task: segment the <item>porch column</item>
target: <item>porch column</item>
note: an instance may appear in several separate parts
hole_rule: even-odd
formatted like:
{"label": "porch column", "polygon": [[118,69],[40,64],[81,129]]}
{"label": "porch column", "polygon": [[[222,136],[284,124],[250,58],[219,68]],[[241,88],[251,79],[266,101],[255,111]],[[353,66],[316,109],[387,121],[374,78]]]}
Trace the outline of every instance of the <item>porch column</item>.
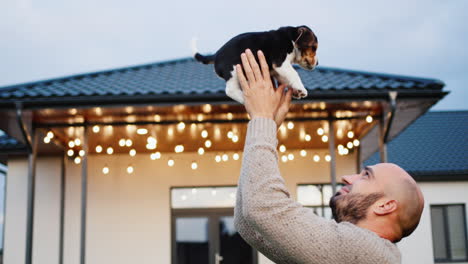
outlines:
{"label": "porch column", "polygon": [[32,264],[33,237],[34,219],[35,186],[36,176],[36,168],[37,148],[38,134],[34,127],[32,131],[33,135],[31,147],[31,152],[28,156],[28,177],[27,200],[27,206],[26,241],[25,264]]}
{"label": "porch column", "polygon": [[384,110],[380,119],[379,126],[379,137],[378,135],[379,141],[379,146],[380,162],[382,163],[386,163],[387,161],[387,145],[384,138],[385,136],[385,131],[386,115]]}
{"label": "porch column", "polygon": [[82,182],[81,205],[81,227],[80,250],[80,264],[85,264],[86,254],[86,223],[87,201],[87,184],[88,168],[87,164],[88,152],[88,130],[87,126],[83,126],[83,145],[84,155],[82,159]]}
{"label": "porch column", "polygon": [[59,238],[59,264],[63,264],[64,236],[64,223],[65,199],[66,177],[66,164],[67,156],[65,152],[64,151],[61,163],[61,177],[60,204],[60,217]]}
{"label": "porch column", "polygon": [[331,118],[328,120],[329,132],[329,154],[331,158],[330,163],[330,173],[332,190],[332,194],[336,194],[336,165],[335,144],[335,140],[334,123]]}

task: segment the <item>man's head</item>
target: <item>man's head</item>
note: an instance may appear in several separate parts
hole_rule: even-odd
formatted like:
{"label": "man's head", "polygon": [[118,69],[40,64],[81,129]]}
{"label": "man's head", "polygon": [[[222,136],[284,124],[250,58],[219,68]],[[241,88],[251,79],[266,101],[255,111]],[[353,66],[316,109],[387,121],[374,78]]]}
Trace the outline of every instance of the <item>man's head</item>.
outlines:
{"label": "man's head", "polygon": [[346,185],[331,198],[330,203],[334,219],[338,222],[346,221],[368,229],[389,240],[396,242],[411,234],[418,225],[422,212],[424,204],[424,199],[420,189],[412,177],[404,170],[395,164],[387,163],[382,163],[367,167],[361,173],[352,175],[347,175],[342,177],[343,181]]}

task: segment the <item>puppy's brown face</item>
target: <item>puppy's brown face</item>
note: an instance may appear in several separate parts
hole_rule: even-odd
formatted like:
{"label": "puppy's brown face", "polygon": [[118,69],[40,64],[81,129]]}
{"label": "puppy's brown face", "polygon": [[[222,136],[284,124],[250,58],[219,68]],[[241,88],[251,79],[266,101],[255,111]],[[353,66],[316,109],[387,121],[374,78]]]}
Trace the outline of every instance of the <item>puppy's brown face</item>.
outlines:
{"label": "puppy's brown face", "polygon": [[305,26],[298,27],[298,38],[295,43],[297,50],[296,62],[302,67],[309,70],[313,70],[318,64],[318,58],[316,53],[318,48],[318,40],[316,36],[311,29]]}

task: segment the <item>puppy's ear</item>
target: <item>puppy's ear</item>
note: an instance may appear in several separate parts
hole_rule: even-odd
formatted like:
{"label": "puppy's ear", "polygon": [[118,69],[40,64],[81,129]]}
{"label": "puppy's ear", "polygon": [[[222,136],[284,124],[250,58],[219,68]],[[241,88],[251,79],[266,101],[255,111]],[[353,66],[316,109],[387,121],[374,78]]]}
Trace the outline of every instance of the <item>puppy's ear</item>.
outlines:
{"label": "puppy's ear", "polygon": [[296,43],[305,35],[306,35],[307,30],[308,31],[307,27],[303,26],[301,26],[297,28],[297,39],[296,37],[295,43]]}

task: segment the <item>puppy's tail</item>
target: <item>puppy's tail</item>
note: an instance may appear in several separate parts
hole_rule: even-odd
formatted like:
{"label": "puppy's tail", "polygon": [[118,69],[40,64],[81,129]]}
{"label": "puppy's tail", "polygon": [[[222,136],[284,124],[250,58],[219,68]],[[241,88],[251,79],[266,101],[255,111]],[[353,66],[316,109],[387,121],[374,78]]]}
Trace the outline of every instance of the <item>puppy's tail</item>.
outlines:
{"label": "puppy's tail", "polygon": [[194,38],[191,40],[191,44],[193,56],[195,59],[196,60],[204,64],[210,64],[214,63],[215,55],[209,55],[205,56],[199,53],[197,49],[197,45],[196,44],[197,40],[198,39]]}

